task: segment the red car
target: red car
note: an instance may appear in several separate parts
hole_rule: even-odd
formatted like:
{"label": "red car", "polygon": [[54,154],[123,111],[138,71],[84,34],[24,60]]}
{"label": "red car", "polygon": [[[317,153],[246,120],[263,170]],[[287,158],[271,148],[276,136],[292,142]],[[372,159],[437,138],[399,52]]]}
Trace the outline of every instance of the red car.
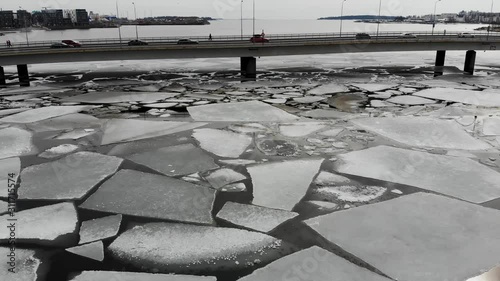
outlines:
{"label": "red car", "polygon": [[66,44],[72,47],[82,47],[82,44],[80,42],[72,40],[62,40],[62,43]]}
{"label": "red car", "polygon": [[265,38],[260,34],[256,34],[249,40],[253,43],[268,43],[269,41],[269,39]]}

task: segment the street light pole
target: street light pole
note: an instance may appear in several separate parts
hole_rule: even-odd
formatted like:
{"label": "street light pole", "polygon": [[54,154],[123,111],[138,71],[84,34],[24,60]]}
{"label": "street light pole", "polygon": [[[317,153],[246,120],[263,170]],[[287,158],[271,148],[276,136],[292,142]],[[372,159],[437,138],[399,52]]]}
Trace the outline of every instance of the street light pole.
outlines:
{"label": "street light pole", "polygon": [[240,22],[241,28],[241,40],[243,40],[243,2],[245,1],[241,0],[241,4],[240,7],[241,5],[240,9],[241,7],[240,11],[241,9],[240,13],[240,17],[241,23]]}
{"label": "street light pole", "polygon": [[348,0],[344,0],[342,1],[341,10],[340,26],[340,37],[342,37],[342,33],[343,21],[343,17],[344,3]]}
{"label": "street light pole", "polygon": [[493,18],[493,14],[494,0],[492,0],[491,7],[491,15],[489,25],[488,27],[487,40],[489,40],[489,37],[492,26]]}
{"label": "street light pole", "polygon": [[436,15],[437,3],[440,2],[441,2],[441,0],[437,0],[435,3],[434,10],[433,19],[432,34],[432,35],[434,34],[434,30],[436,23]]}
{"label": "street light pole", "polygon": [[122,44],[121,27],[119,14],[118,1],[116,1],[117,18],[118,24],[119,37],[120,47],[120,49]]}
{"label": "street light pole", "polygon": [[134,6],[134,12],[136,24],[135,25],[136,33],[136,37],[137,41],[139,39],[138,32],[138,26],[137,15],[135,2],[132,2],[132,3]]}
{"label": "street light pole", "polygon": [[[25,33],[27,46],[29,47],[29,40],[28,35],[27,20],[26,13],[22,13],[24,14],[24,19]],[[23,7],[19,6],[20,11],[23,9],[21,8]]]}
{"label": "street light pole", "polygon": [[382,4],[382,0],[380,0],[379,3],[379,9],[377,25],[377,39],[378,41],[379,30],[380,24],[381,10]]}
{"label": "street light pole", "polygon": [[255,33],[255,0],[253,0],[253,32],[252,37]]}

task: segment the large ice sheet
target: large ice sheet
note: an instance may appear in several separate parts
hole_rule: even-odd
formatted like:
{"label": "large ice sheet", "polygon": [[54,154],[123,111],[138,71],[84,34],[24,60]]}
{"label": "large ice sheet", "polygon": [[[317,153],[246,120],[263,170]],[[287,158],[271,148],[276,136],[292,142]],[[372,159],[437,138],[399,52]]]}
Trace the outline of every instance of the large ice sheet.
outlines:
{"label": "large ice sheet", "polygon": [[36,149],[33,144],[32,140],[32,136],[31,132],[21,129],[13,127],[8,128],[0,129],[0,159],[12,157],[17,156],[22,156],[31,154],[36,153]]}
{"label": "large ice sheet", "polygon": [[253,272],[254,273],[237,280],[244,281],[297,280],[314,281],[389,281],[389,279],[358,266],[338,256],[316,246],[300,251],[280,259],[264,267]]}
{"label": "large ice sheet", "polygon": [[43,107],[30,110],[19,113],[2,118],[0,122],[9,123],[22,123],[22,124],[35,122],[52,118],[65,115],[77,113],[85,110],[89,108],[88,106],[53,106],[49,107]]}
{"label": "large ice sheet", "polygon": [[45,163],[25,168],[21,174],[21,183],[18,192],[19,199],[24,200],[51,200],[58,201],[75,200],[80,199],[87,195],[91,190],[104,180],[114,174],[118,169],[123,161],[121,158],[114,157],[91,152],[78,152],[53,162]]}
{"label": "large ice sheet", "polygon": [[427,98],[434,99],[457,102],[461,103],[487,107],[500,107],[500,90],[494,91],[478,91],[457,89],[443,88],[434,88],[421,91],[414,94],[416,96]]}
{"label": "large ice sheet", "polygon": [[193,107],[189,107],[188,110],[192,117],[197,121],[245,121],[249,122],[254,121],[259,122],[295,121],[299,118],[282,110],[262,102],[256,101],[250,101],[248,102],[243,102],[223,104],[213,104]]}
{"label": "large ice sheet", "polygon": [[[76,209],[73,203],[60,203],[58,204],[35,208],[22,211],[15,213],[15,224],[17,227],[14,231],[17,244],[22,243],[35,244],[45,246],[67,247],[76,245],[78,239],[77,235],[78,229],[78,221]],[[11,231],[8,227],[12,222],[8,220],[13,218],[9,213],[0,217],[0,221],[5,226],[0,229],[0,243],[4,243],[8,241]]]}
{"label": "large ice sheet", "polygon": [[[280,240],[264,234],[237,229],[183,224],[163,223],[151,223],[135,227],[120,235],[108,248],[112,257],[124,263],[145,269],[156,269],[160,272],[174,272],[181,273],[187,271],[201,271],[206,272],[235,270],[240,269],[251,268],[257,258],[262,263],[267,263],[281,257],[286,243]],[[140,247],[136,246],[139,240]]]}
{"label": "large ice sheet", "polygon": [[335,168],[338,172],[413,186],[452,196],[475,203],[483,203],[500,197],[500,173],[493,170],[468,158],[439,155],[385,146],[381,146],[359,151],[353,152],[338,156],[340,160]]}
{"label": "large ice sheet", "polygon": [[123,142],[127,142],[156,137],[172,134],[193,129],[207,124],[203,123],[176,122],[158,121],[148,121],[124,119],[112,119],[107,121],[103,127],[104,134],[100,145],[104,145]]}
{"label": "large ice sheet", "polygon": [[195,276],[183,275],[161,274],[144,273],[128,272],[104,271],[84,271],[79,275],[70,280],[71,281],[135,281],[201,281],[216,281],[216,277]]}
{"label": "large ice sheet", "polygon": [[121,214],[133,216],[166,220],[202,224],[213,224],[213,219],[211,213],[216,191],[212,189],[207,188],[164,176],[146,173],[130,170],[121,170],[107,181],[79,207],[102,212]]}
{"label": "large ice sheet", "polygon": [[299,122],[295,123],[289,123],[281,124],[279,125],[280,133],[285,136],[290,137],[303,137],[320,130],[326,127],[326,123],[314,122]]}
{"label": "large ice sheet", "polygon": [[166,147],[151,151],[136,154],[126,157],[130,160],[137,163],[151,168],[165,175],[170,176],[186,175],[198,172],[203,172],[215,169],[219,167],[210,156],[200,149],[191,144],[184,144],[175,146]]}
{"label": "large ice sheet", "polygon": [[257,231],[265,233],[269,233],[280,225],[294,218],[299,214],[292,212],[251,205],[235,203],[233,202],[227,202],[217,215],[217,218],[230,223],[236,226],[242,227],[246,229]]}
{"label": "large ice sheet", "polygon": [[483,129],[483,134],[487,136],[500,136],[500,118],[487,118],[484,120]]}
{"label": "large ice sheet", "polygon": [[317,173],[324,159],[306,159],[304,160],[297,160],[264,164],[248,167],[247,169],[251,176],[252,180],[254,197],[253,204],[276,209],[291,210],[305,195],[314,177]]}
{"label": "large ice sheet", "polygon": [[408,117],[385,118],[364,118],[351,120],[352,123],[365,129],[410,146],[427,147],[450,149],[475,150],[483,150],[491,148],[488,144],[472,137],[459,125],[453,121],[449,121],[428,117]]}
{"label": "large ice sheet", "polygon": [[349,88],[346,87],[346,86],[334,83],[328,83],[330,84],[325,84],[308,91],[307,93],[310,95],[322,95],[340,93],[345,92],[349,92]]}
{"label": "large ice sheet", "polygon": [[239,157],[247,148],[251,144],[253,139],[249,136],[244,134],[240,134],[222,130],[212,129],[197,129],[193,131],[193,136],[200,144],[201,148],[207,151],[222,157],[235,158]]}
{"label": "large ice sheet", "polygon": [[66,98],[61,101],[66,102],[78,102],[92,104],[109,104],[116,103],[133,102],[150,103],[174,97],[179,95],[179,93],[153,92],[93,92],[91,93],[85,94]]}
{"label": "large ice sheet", "polygon": [[418,193],[380,203],[364,206],[311,219],[306,221],[308,225],[331,242],[383,272],[395,280],[420,281],[466,280],[496,266],[500,249],[500,226],[498,222],[500,211],[483,207],[437,195]]}

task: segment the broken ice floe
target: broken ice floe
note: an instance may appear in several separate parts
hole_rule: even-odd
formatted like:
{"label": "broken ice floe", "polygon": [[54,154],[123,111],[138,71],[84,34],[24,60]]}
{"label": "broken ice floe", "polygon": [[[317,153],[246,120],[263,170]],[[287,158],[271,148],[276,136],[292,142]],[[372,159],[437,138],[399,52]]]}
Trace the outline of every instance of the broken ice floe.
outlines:
{"label": "broken ice floe", "polygon": [[318,87],[312,89],[307,92],[307,94],[312,95],[319,95],[334,94],[338,93],[349,92],[349,88],[346,87],[346,86],[334,83],[328,83],[330,84],[325,84]]}
{"label": "broken ice floe", "polygon": [[241,159],[238,159],[234,160],[220,160],[221,163],[233,166],[244,166],[252,164],[254,164],[257,162],[254,160]]}
{"label": "broken ice floe", "polygon": [[214,189],[219,189],[229,184],[241,181],[246,179],[247,178],[243,175],[231,169],[225,168],[223,169],[217,170],[211,173],[207,176],[205,178],[211,185]]}
{"label": "broken ice floe", "polygon": [[313,133],[322,129],[326,127],[326,123],[312,122],[301,122],[299,123],[288,123],[280,124],[279,127],[280,133],[285,136],[290,137],[303,137]]}
{"label": "broken ice floe", "polygon": [[161,274],[144,273],[128,272],[104,271],[85,271],[80,274],[69,281],[72,281],[136,281],[200,281],[216,281],[216,277],[193,276],[183,275]]}
{"label": "broken ice floe", "polygon": [[500,118],[487,118],[484,120],[483,129],[483,134],[487,136],[500,136]]}
{"label": "broken ice floe", "polygon": [[65,250],[76,255],[97,261],[103,262],[104,258],[104,247],[102,241],[98,241],[93,243],[72,247]]}
{"label": "broken ice floe", "polygon": [[287,140],[283,140],[277,139],[273,137],[268,137],[270,138],[259,139],[256,144],[258,149],[266,155],[273,156],[295,156],[300,152],[297,144],[293,142]]}
{"label": "broken ice floe", "polygon": [[445,88],[433,88],[418,92],[413,95],[426,98],[434,99],[457,102],[465,104],[469,104],[478,106],[491,107],[500,107],[500,90],[496,90],[496,92],[490,91],[492,92],[481,91],[465,90]]}
{"label": "broken ice floe", "polygon": [[219,166],[215,164],[213,159],[202,150],[191,144],[183,144],[179,145],[166,147],[151,151],[131,155],[126,158],[134,162],[151,168],[165,175],[170,176],[187,175],[196,172],[204,172],[218,168]]}
{"label": "broken ice floe", "polygon": [[8,128],[0,129],[0,159],[12,157],[17,156],[21,156],[33,154],[37,151],[33,144],[32,137],[32,133],[28,131],[21,129],[13,127]]}
{"label": "broken ice floe", "polygon": [[394,88],[398,86],[397,84],[382,84],[370,83],[368,84],[350,84],[353,86],[362,90],[364,90],[370,92],[378,92]]}
{"label": "broken ice floe", "polygon": [[415,96],[397,96],[386,100],[386,102],[395,104],[406,105],[411,105],[409,106],[416,105],[420,105],[433,104],[437,101],[428,99]]}
{"label": "broken ice floe", "polygon": [[[345,251],[369,264],[395,280],[426,280],[431,281],[454,280],[465,280],[497,265],[498,261],[500,226],[497,222],[500,211],[483,207],[437,195],[418,193],[380,203],[364,206],[311,219],[306,221],[309,226],[332,243],[339,246]],[[449,270],[450,266],[455,270]]]}
{"label": "broken ice floe", "polygon": [[0,219],[5,226],[0,229],[0,243],[6,243],[11,235],[11,231],[15,231],[16,244],[35,244],[44,246],[65,247],[75,246],[78,239],[77,235],[78,229],[78,221],[76,209],[73,203],[61,203],[53,205],[45,206],[21,211],[15,214],[15,225],[20,227],[12,229],[8,227],[12,222],[7,221],[13,218],[8,214],[1,216]]}
{"label": "broken ice floe", "polygon": [[79,149],[80,148],[76,145],[68,144],[64,144],[57,146],[46,150],[37,156],[39,157],[49,159],[60,157],[60,156],[71,153]]}
{"label": "broken ice floe", "polygon": [[146,104],[142,105],[143,107],[152,108],[165,109],[174,107],[178,105],[178,103],[153,103],[151,104]]}
{"label": "broken ice floe", "polygon": [[298,117],[297,117],[270,105],[257,101],[251,101],[247,102],[243,102],[224,104],[213,104],[193,107],[189,107],[188,110],[192,117],[197,121],[245,121],[249,122],[253,121],[272,122],[283,121],[285,122],[298,120]]}
{"label": "broken ice floe", "polygon": [[96,130],[92,129],[77,129],[79,130],[75,130],[65,133],[63,133],[55,137],[54,139],[61,140],[71,139],[72,140],[77,140],[94,134]]}
{"label": "broken ice floe", "polygon": [[[48,268],[48,260],[46,260],[37,256],[38,251],[29,249],[22,249],[14,246],[10,246],[16,250],[12,251],[10,247],[0,247],[0,255],[5,261],[1,263],[0,270],[0,280],[32,281],[45,280],[46,276],[45,270],[42,270],[43,266]],[[10,256],[14,255],[12,264],[11,265]]]}
{"label": "broken ice floe", "polygon": [[341,132],[345,130],[345,128],[341,127],[337,127],[339,128],[333,128],[326,131],[321,132],[318,134],[324,136],[329,137],[337,137]]}
{"label": "broken ice floe", "polygon": [[451,90],[457,89],[468,90],[475,90],[479,88],[465,84],[451,81],[435,79],[433,80],[428,80],[420,81],[417,83],[433,88],[452,88]]}
{"label": "broken ice floe", "polygon": [[152,92],[148,93],[142,92],[93,92],[85,94],[66,98],[61,101],[66,102],[76,102],[92,104],[109,104],[131,102],[151,103],[174,97],[179,95],[179,93]]}
{"label": "broken ice floe", "polygon": [[60,201],[81,199],[89,193],[97,185],[117,171],[123,160],[119,158],[90,152],[80,152],[67,156],[54,162],[46,163],[28,167],[23,170],[21,174],[21,184],[18,190],[18,195],[20,200],[55,200]]}
{"label": "broken ice floe", "polygon": [[294,218],[299,214],[292,212],[268,208],[252,205],[241,204],[232,202],[227,202],[217,215],[218,219],[228,222],[236,226],[242,227],[246,229],[257,231],[265,233],[269,233],[280,225]]}
{"label": "broken ice floe", "polygon": [[343,176],[323,171],[315,178],[314,183],[319,186],[331,186],[341,184],[345,184],[350,182],[350,179]]}
{"label": "broken ice floe", "polygon": [[29,110],[31,108],[14,108],[10,109],[6,109],[0,110],[0,117],[2,117],[15,114]]}
{"label": "broken ice floe", "polygon": [[465,132],[462,127],[453,121],[448,121],[427,117],[397,117],[395,118],[364,118],[351,120],[351,122],[363,128],[374,132],[388,138],[407,145],[421,147],[429,147],[451,149],[474,150],[484,150],[492,147],[486,143],[474,138]]}
{"label": "broken ice floe", "polygon": [[313,247],[300,251],[280,259],[262,268],[258,269],[251,274],[240,279],[237,281],[252,281],[275,280],[321,280],[342,281],[346,280],[353,281],[361,281],[365,280],[376,281],[389,281],[390,279],[377,274],[367,269],[354,264],[336,255],[318,247]]}
{"label": "broken ice floe", "polygon": [[313,110],[301,113],[300,115],[306,117],[318,119],[344,119],[349,118],[354,116],[352,114],[335,110],[333,109],[317,109]]}
{"label": "broken ice floe", "polygon": [[[4,193],[0,197],[6,197],[8,193],[9,185],[17,183],[17,180],[19,176],[21,168],[21,163],[20,158],[16,157],[12,157],[14,158],[0,159],[0,184],[5,189]],[[8,209],[1,209],[0,212],[6,211]]]}
{"label": "broken ice floe", "polygon": [[197,129],[193,131],[193,136],[200,144],[201,148],[209,152],[222,157],[235,158],[239,157],[247,148],[251,143],[253,139],[247,135],[239,134],[227,131],[214,129]]}
{"label": "broken ice floe", "polygon": [[104,125],[103,130],[104,134],[100,145],[104,145],[123,142],[127,142],[151,138],[172,134],[193,129],[207,124],[203,123],[176,122],[158,121],[146,121],[140,120],[118,119],[110,119]]}
{"label": "broken ice floe", "polygon": [[27,123],[27,127],[31,130],[35,132],[55,131],[62,130],[84,129],[95,128],[99,128],[101,125],[101,121],[97,118],[93,116],[79,113],[74,114],[70,114],[36,122],[28,124]]}
{"label": "broken ice floe", "polygon": [[80,239],[79,244],[84,244],[114,237],[118,234],[120,227],[122,219],[122,215],[112,215],[114,216],[109,216],[92,220],[82,222],[79,235]]}
{"label": "broken ice floe", "polygon": [[[264,234],[237,229],[183,224],[161,223],[151,223],[135,227],[123,233],[110,245],[108,249],[112,257],[133,267],[171,273],[224,271],[253,268],[255,264],[261,263],[265,264],[290,253],[289,245],[283,241]],[[139,242],[141,247],[136,247]]]}
{"label": "broken ice floe", "polygon": [[375,186],[364,186],[342,185],[336,186],[327,186],[318,188],[313,191],[314,194],[330,201],[332,200],[336,200],[353,203],[362,203],[371,201],[381,196],[386,192],[386,188]]}
{"label": "broken ice floe", "polygon": [[308,160],[297,160],[282,162],[271,163],[247,167],[247,169],[252,178],[254,197],[253,204],[276,209],[291,210],[305,195],[314,177],[317,173],[324,159],[310,159]]}
{"label": "broken ice floe", "polygon": [[384,146],[372,148],[340,155],[335,168],[338,172],[418,187],[452,196],[475,203],[483,203],[500,197],[500,173],[495,171],[468,158],[439,155]]}
{"label": "broken ice floe", "polygon": [[202,224],[213,224],[213,220],[211,212],[215,198],[216,191],[208,188],[196,185],[183,181],[159,175],[151,174],[130,170],[121,170],[105,183],[79,207],[102,212],[128,215],[132,216],[166,220]]}
{"label": "broken ice floe", "polygon": [[305,104],[309,104],[318,102],[322,101],[326,99],[326,97],[314,96],[308,96],[304,97],[294,98],[293,100],[298,103]]}
{"label": "broken ice floe", "polygon": [[53,106],[49,107],[44,107],[33,109],[12,115],[0,119],[0,124],[1,122],[8,123],[30,123],[48,119],[60,116],[73,114],[90,108],[87,106]]}

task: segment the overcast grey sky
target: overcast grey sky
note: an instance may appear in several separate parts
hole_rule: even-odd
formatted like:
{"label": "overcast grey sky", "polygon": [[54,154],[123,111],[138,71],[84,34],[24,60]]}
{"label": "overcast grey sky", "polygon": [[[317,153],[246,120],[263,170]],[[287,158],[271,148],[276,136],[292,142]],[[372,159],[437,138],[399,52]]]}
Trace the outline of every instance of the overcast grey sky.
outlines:
{"label": "overcast grey sky", "polygon": [[[202,16],[208,16],[220,18],[239,18],[241,0],[135,0],[138,17],[166,15],[178,15],[185,16],[189,15]],[[325,16],[335,16],[340,14],[341,0],[256,0],[256,17],[264,19],[312,19]],[[102,14],[116,14],[115,0],[87,0],[83,1],[67,0],[2,0],[0,7],[5,10],[16,9],[20,6],[28,10],[39,10],[43,7],[69,9],[82,8]],[[382,0],[382,15],[399,15],[432,14],[436,0]],[[437,4],[437,12],[458,12],[462,10],[473,10],[490,11],[492,0],[443,0]],[[378,14],[379,0],[347,0],[344,7],[344,14]],[[132,1],[118,0],[121,16],[128,16],[133,19],[134,12]],[[243,0],[244,17],[252,17],[252,0]],[[500,10],[500,0],[493,0],[495,4],[495,11]]]}

